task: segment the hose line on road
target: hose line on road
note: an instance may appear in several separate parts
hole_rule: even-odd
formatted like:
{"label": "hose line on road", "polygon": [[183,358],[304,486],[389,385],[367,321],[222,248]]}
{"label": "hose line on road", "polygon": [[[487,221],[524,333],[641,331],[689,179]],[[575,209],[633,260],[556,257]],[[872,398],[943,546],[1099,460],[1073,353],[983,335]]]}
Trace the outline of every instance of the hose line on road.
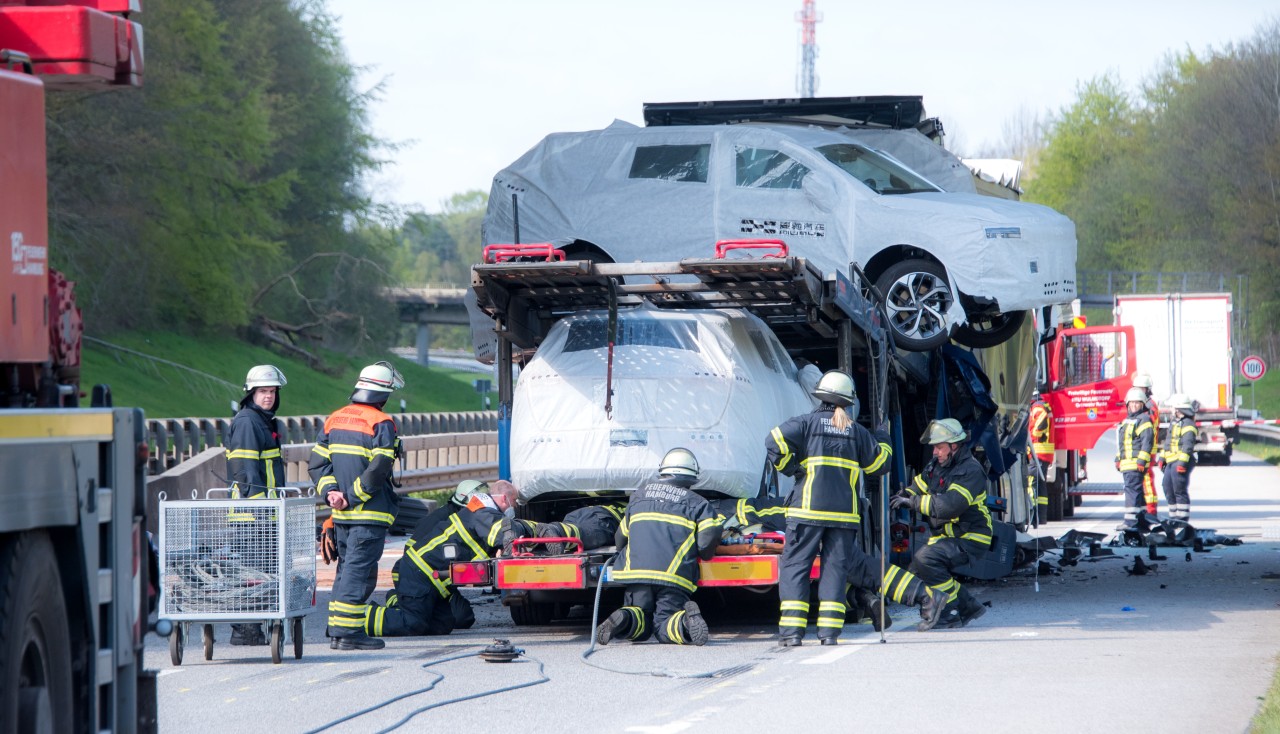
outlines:
{"label": "hose line on road", "polygon": [[[543,662],[520,651],[520,656],[537,663],[539,679],[500,688],[483,691],[477,693],[436,702],[422,707],[410,712],[399,721],[386,728],[378,730],[379,734],[396,730],[423,712],[450,704],[471,700],[544,683],[551,679],[545,675]],[[304,734],[317,734],[364,715],[378,710],[401,700],[433,690],[446,676],[438,672],[427,670],[432,675],[437,676],[427,686],[401,694],[382,702],[330,722],[309,731]],[[439,659],[422,664],[421,668],[426,669],[440,664],[470,657],[476,657],[482,654],[482,650]]]}

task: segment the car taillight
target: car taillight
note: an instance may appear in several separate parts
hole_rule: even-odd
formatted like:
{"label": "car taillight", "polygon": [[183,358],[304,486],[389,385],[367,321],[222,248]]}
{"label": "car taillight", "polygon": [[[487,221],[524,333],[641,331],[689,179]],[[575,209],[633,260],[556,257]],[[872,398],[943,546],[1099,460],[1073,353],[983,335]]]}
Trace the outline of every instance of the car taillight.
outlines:
{"label": "car taillight", "polygon": [[450,580],[452,584],[462,586],[490,585],[490,565],[487,561],[453,562],[450,567]]}
{"label": "car taillight", "polygon": [[891,552],[896,553],[906,553],[909,547],[909,538],[910,534],[908,525],[901,523],[895,523],[890,525]]}

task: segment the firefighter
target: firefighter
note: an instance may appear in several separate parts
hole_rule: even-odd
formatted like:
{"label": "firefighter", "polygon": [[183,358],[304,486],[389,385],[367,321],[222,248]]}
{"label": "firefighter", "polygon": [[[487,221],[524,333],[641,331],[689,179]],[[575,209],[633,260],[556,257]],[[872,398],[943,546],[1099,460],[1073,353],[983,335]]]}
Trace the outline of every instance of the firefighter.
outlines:
{"label": "firefighter", "polygon": [[810,575],[814,558],[821,556],[821,576],[819,581],[818,636],[822,645],[835,645],[844,625],[846,589],[850,568],[862,551],[856,541],[860,518],[858,503],[858,485],[861,475],[876,476],[889,470],[890,442],[884,430],[873,434],[855,422],[858,410],[853,381],[848,374],[831,370],[823,375],[812,393],[821,403],[813,412],[789,419],[773,429],[766,441],[767,458],[778,471],[796,480],[787,498],[787,533],[779,570],[780,617],[779,641],[782,646],[801,645],[808,624]]}
{"label": "firefighter", "polygon": [[369,610],[368,599],[376,586],[378,567],[389,528],[395,522],[399,501],[393,485],[393,468],[401,447],[395,424],[382,409],[392,392],[403,387],[403,379],[389,362],[381,362],[365,367],[360,373],[348,405],[328,416],[313,451],[308,470],[318,493],[332,509],[338,560],[329,607],[327,632],[336,650],[382,649],[386,643],[370,636],[364,631]]}
{"label": "firefighter", "polygon": [[[1153,383],[1149,374],[1139,373],[1133,378],[1133,387],[1141,388],[1146,396],[1145,401],[1152,425],[1152,446],[1153,458],[1157,448],[1161,446],[1160,425],[1160,413],[1158,405],[1153,397]],[[1149,462],[1143,477],[1143,496],[1145,504],[1145,509],[1148,514],[1155,515],[1157,511],[1158,496],[1154,476],[1154,462]]]}
{"label": "firefighter", "polygon": [[616,637],[638,642],[654,636],[662,643],[704,645],[709,637],[709,630],[696,602],[691,600],[698,576],[698,560],[712,560],[723,527],[707,500],[692,491],[700,470],[695,455],[685,448],[673,448],[665,454],[656,477],[633,492],[616,535],[621,568],[611,573],[611,578],[625,584],[624,604],[596,628],[596,641],[604,646]]}
{"label": "firefighter", "polygon": [[985,503],[987,482],[986,472],[965,443],[967,434],[957,419],[947,418],[930,422],[920,439],[922,444],[931,445],[933,458],[915,479],[913,487],[905,488],[892,498],[890,507],[910,509],[928,517],[934,532],[925,547],[916,552],[908,569],[933,588],[947,596],[947,609],[933,625],[926,619],[918,626],[922,632],[931,628],[963,626],[985,613],[985,609],[952,575],[953,570],[983,556],[991,544],[993,528],[990,513]]}
{"label": "firefighter", "polygon": [[[615,535],[627,506],[621,503],[606,504],[578,508],[566,514],[563,520],[558,522],[541,523],[536,526],[535,535],[540,538],[560,537],[565,538],[578,538],[582,543],[582,550],[587,551],[614,544]],[[549,542],[541,546],[541,552],[551,555],[558,555],[567,551],[573,544],[558,542]]]}
{"label": "firefighter", "polygon": [[1028,428],[1029,440],[1028,453],[1029,461],[1039,462],[1033,466],[1028,476],[1028,496],[1034,502],[1036,526],[1046,521],[1049,498],[1046,483],[1053,481],[1055,470],[1054,464],[1055,450],[1052,429],[1053,418],[1051,408],[1043,399],[1038,389],[1033,394],[1029,415]]}
{"label": "firefighter", "polygon": [[762,532],[780,533],[785,531],[786,521],[786,498],[776,497],[756,497],[758,498],[736,499],[731,498],[712,500],[711,504],[727,529],[744,528],[759,524]]}
{"label": "firefighter", "polygon": [[456,488],[451,500],[421,519],[405,546],[404,555],[394,565],[392,571],[394,589],[388,592],[382,605],[372,604],[364,631],[374,637],[397,636],[446,635],[457,629],[468,629],[475,621],[471,605],[449,580],[450,563],[486,559],[497,555],[515,539],[532,534],[532,524],[512,518],[516,500],[516,488],[508,482],[487,483],[475,480],[464,480]]}
{"label": "firefighter", "polygon": [[[280,404],[280,389],[288,383],[283,372],[273,365],[259,365],[251,368],[246,374],[240,406],[228,429],[224,442],[232,499],[276,499],[276,488],[285,486],[285,474],[281,455],[280,428],[275,416]],[[274,548],[274,526],[267,514],[236,507],[227,514],[230,523],[245,523],[240,528],[253,533],[253,538],[243,537],[244,548]],[[267,640],[260,624],[232,624],[231,645],[267,645]],[[274,566],[273,558],[253,552],[246,555],[248,562],[261,570],[271,572]],[[264,521],[259,525],[250,525],[258,519]]]}
{"label": "firefighter", "polygon": [[1157,460],[1163,472],[1163,489],[1171,517],[1188,523],[1190,515],[1189,482],[1191,473],[1195,466],[1195,448],[1198,438],[1198,430],[1195,425],[1194,417],[1199,405],[1185,394],[1175,394],[1168,400],[1168,407],[1175,411],[1169,433],[1169,447]]}
{"label": "firefighter", "polygon": [[1154,447],[1154,431],[1147,403],[1147,396],[1143,388],[1133,387],[1127,391],[1125,398],[1128,415],[1117,427],[1117,454],[1115,460],[1116,469],[1121,472],[1123,477],[1126,509],[1124,521],[1116,530],[1137,529],[1139,519],[1148,504],[1144,494],[1144,480]]}

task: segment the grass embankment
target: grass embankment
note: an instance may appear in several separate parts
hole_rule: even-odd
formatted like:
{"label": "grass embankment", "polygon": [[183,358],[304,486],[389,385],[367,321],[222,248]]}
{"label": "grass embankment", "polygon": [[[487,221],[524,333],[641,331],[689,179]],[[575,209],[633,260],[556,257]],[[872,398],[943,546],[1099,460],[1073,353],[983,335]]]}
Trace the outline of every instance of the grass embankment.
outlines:
{"label": "grass embankment", "polygon": [[405,378],[405,387],[394,394],[388,409],[399,410],[399,400],[405,400],[408,412],[480,411],[482,397],[473,390],[472,382],[479,374],[425,366],[381,352],[351,356],[323,353],[324,366],[313,370],[304,362],[228,336],[187,336],[163,332],[115,334],[107,340],[122,350],[86,341],[82,363],[82,388],[87,394],[93,384],[105,383],[111,386],[114,405],[141,407],[149,418],[232,416],[232,405],[242,397],[243,378],[250,367],[259,364],[274,364],[283,370],[289,382],[282,392],[280,416],[326,414],[345,404],[361,367],[380,360],[391,361]]}

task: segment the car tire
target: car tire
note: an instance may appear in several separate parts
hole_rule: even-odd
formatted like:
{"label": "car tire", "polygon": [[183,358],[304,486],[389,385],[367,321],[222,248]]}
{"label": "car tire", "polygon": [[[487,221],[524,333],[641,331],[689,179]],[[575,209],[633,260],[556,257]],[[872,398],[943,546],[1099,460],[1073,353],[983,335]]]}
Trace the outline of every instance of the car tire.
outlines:
{"label": "car tire", "polygon": [[944,269],[938,262],[922,259],[909,259],[893,264],[876,279],[876,287],[885,300],[885,307],[896,345],[904,350],[918,352],[929,351],[948,342],[950,329],[945,316],[955,300]]}
{"label": "car tire", "polygon": [[1007,341],[1013,337],[1025,322],[1027,311],[1014,311],[998,313],[988,316],[980,316],[957,328],[953,336],[954,340],[961,345],[972,348],[983,348],[994,347]]}

